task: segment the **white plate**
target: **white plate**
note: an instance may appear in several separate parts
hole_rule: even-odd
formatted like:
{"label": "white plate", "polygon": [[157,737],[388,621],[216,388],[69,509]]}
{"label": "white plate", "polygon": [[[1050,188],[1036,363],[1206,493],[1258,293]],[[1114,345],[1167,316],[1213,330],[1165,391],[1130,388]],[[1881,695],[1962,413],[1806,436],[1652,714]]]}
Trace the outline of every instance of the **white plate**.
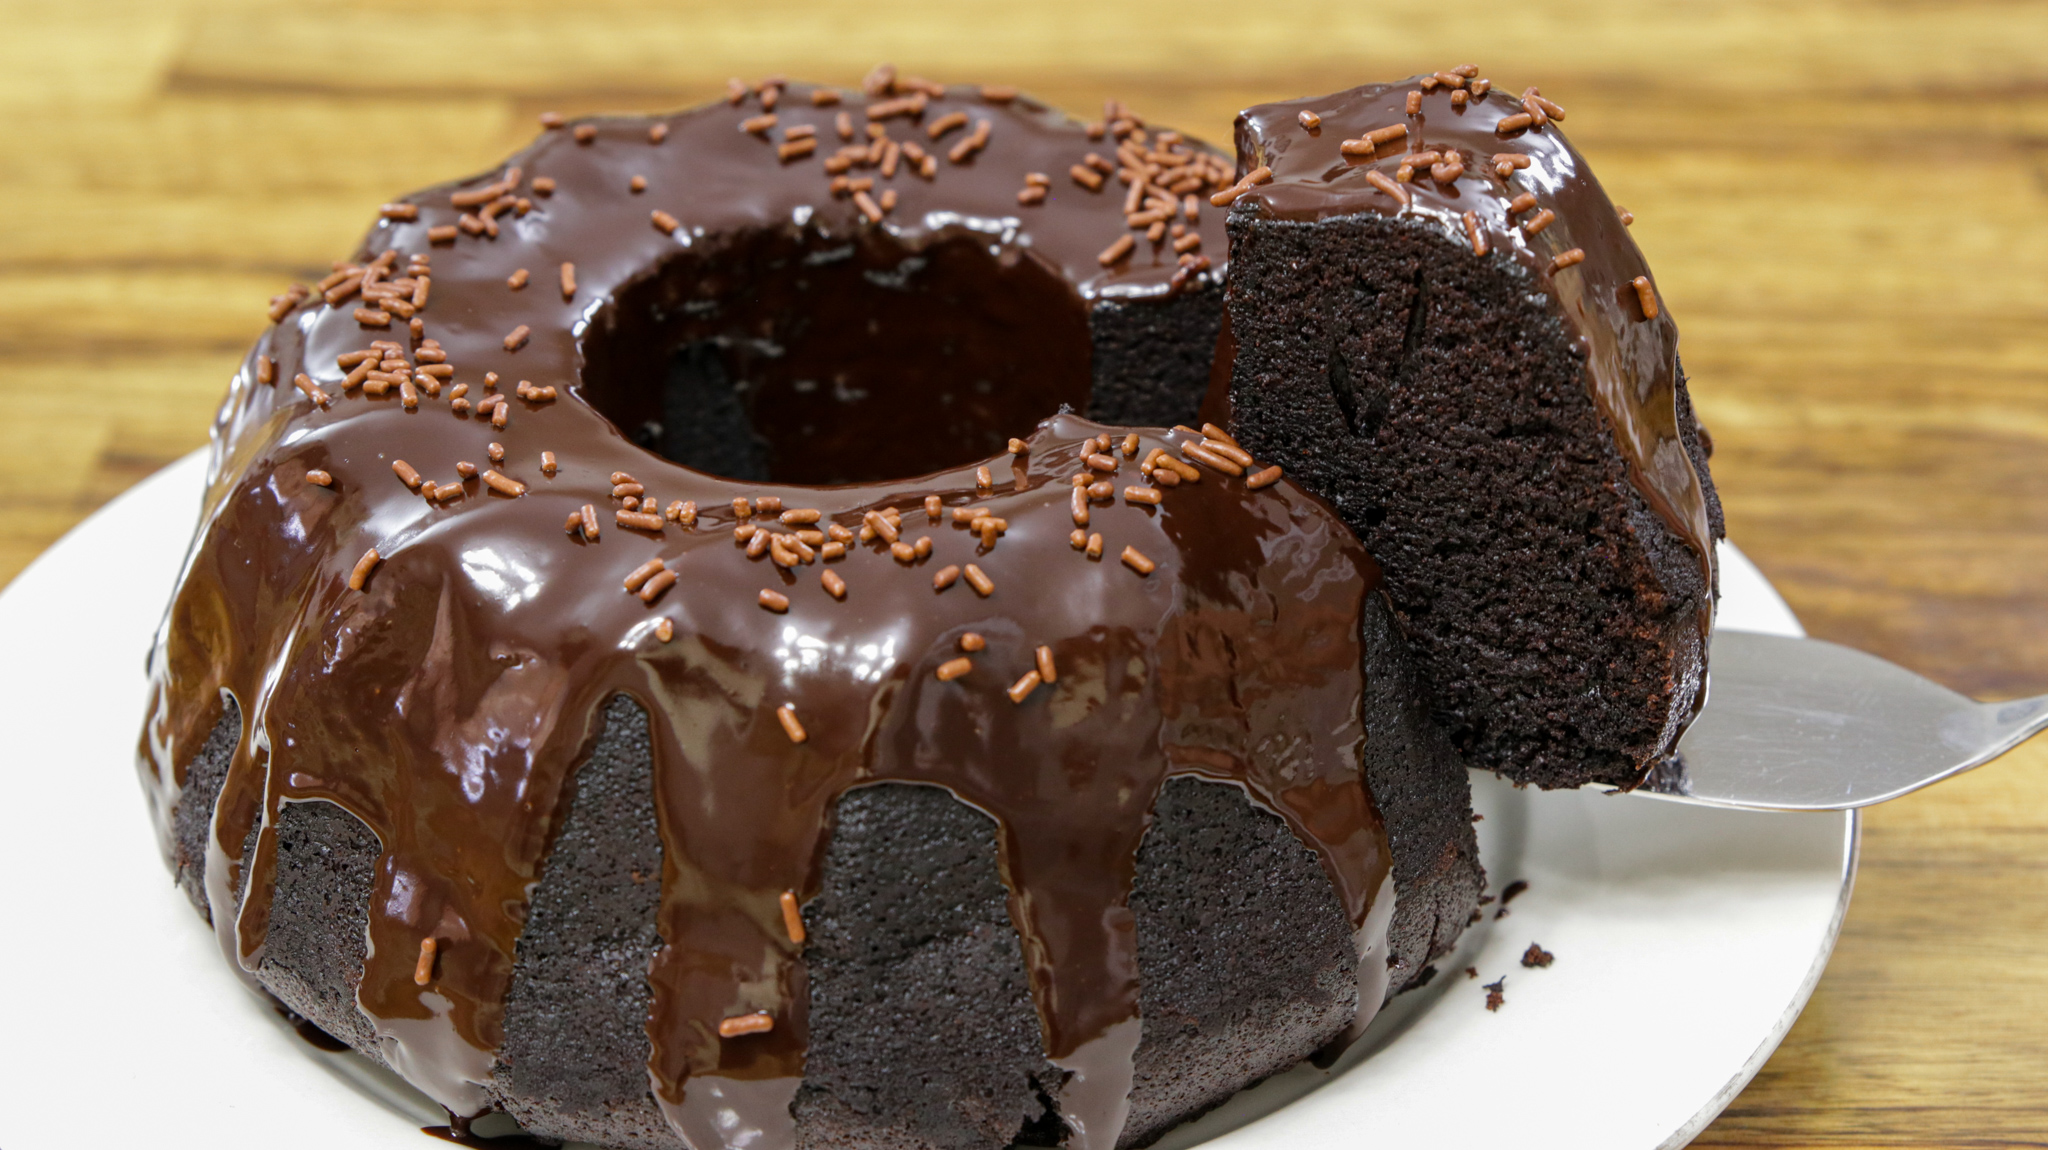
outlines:
{"label": "white plate", "polygon": [[[1350,1146],[1619,1150],[1682,1146],[1711,1120],[1761,1066],[1803,1006],[1828,957],[1853,884],[1858,822],[1852,814],[1772,815],[1708,810],[1588,792],[1537,793],[1475,775],[1482,855],[1496,890],[1517,878],[1530,884],[1505,917],[1473,928],[1428,987],[1401,997],[1334,1071],[1298,1067],[1168,1136],[1167,1150],[1207,1140],[1219,1150],[1285,1150]],[[319,1055],[241,989],[159,859],[134,771],[147,649],[188,539],[204,475],[198,452],[127,492],[61,540],[0,596],[0,1085],[0,1145],[7,1150],[70,1150],[150,1143],[164,1149],[425,1150],[416,1126],[441,1120],[425,1099],[353,1055]],[[1722,626],[1797,634],[1798,623],[1752,565],[1724,549]],[[1557,955],[1549,969],[1523,969],[1517,959],[1533,940]],[[1488,1013],[1482,985],[1506,974],[1505,1006]]]}

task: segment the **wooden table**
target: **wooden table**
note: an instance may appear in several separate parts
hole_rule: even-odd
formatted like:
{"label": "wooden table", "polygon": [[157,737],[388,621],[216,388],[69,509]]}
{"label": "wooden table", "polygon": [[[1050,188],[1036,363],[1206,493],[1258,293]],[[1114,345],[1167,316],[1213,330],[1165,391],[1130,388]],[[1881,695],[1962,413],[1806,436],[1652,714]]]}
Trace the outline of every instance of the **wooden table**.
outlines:
{"label": "wooden table", "polygon": [[[883,57],[939,79],[1013,82],[1077,110],[1117,96],[1151,117],[1223,141],[1236,107],[1474,60],[1503,86],[1535,83],[1570,110],[1570,131],[1635,224],[1683,338],[1733,536],[1767,570],[1816,634],[1860,645],[1986,698],[2048,689],[2048,4],[2003,2],[1617,4],[1569,0],[1530,5],[1103,3],[1051,0],[996,6],[658,3],[654,0],[366,0],[277,4],[206,0],[0,1],[0,422],[0,581],[112,495],[197,445],[236,357],[261,328],[264,298],[346,252],[387,195],[485,167],[533,133],[535,112],[667,108],[711,97],[729,76],[780,72],[850,83]],[[1698,1145],[2048,1146],[2048,745],[2035,744],[1988,770],[1870,813],[1860,887],[1829,973],[1781,1051]]]}

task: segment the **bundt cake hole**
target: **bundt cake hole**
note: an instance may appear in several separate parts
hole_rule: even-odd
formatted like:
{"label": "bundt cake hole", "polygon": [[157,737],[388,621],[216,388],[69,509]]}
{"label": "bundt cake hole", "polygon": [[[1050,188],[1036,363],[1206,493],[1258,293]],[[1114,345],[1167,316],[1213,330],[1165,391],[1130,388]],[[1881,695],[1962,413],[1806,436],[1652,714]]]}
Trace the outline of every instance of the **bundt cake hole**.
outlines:
{"label": "bundt cake hole", "polygon": [[674,462],[729,479],[821,485],[870,482],[957,467],[998,453],[1064,405],[1085,409],[1090,393],[1090,331],[1085,303],[1055,270],[983,233],[956,228],[915,249],[878,230],[847,239],[792,226],[751,230],[684,250],[619,291],[615,303],[592,318],[583,336],[583,393],[629,440]]}

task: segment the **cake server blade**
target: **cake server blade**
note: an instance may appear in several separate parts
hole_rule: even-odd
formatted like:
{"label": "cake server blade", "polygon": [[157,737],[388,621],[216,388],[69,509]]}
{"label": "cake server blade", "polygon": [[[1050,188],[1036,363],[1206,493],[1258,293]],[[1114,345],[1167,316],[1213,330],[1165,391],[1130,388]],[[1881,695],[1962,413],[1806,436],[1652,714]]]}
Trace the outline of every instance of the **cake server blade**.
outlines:
{"label": "cake server blade", "polygon": [[1983,704],[1875,656],[1830,642],[1740,631],[1716,631],[1711,642],[1708,702],[1679,742],[1677,759],[1630,793],[1720,807],[1796,811],[1841,810],[1888,801],[1984,764],[2048,726],[2048,696]]}

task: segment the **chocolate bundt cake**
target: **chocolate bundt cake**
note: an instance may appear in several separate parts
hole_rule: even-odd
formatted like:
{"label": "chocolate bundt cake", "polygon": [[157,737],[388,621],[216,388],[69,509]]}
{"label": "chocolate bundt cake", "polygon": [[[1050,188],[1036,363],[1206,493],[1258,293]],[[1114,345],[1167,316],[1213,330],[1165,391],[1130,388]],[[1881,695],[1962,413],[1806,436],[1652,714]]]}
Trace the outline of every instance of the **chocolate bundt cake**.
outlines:
{"label": "chocolate bundt cake", "polygon": [[1256,175],[1231,207],[1227,336],[1209,409],[1244,445],[1329,501],[1385,567],[1388,596],[1430,690],[1439,723],[1470,762],[1540,786],[1635,785],[1671,751],[1704,697],[1705,647],[1715,596],[1714,543],[1725,531],[1677,354],[1677,332],[1620,213],[1557,126],[1565,112],[1532,88],[1516,99],[1465,68],[1318,98],[1255,106],[1237,119],[1239,166]]}
{"label": "chocolate bundt cake", "polygon": [[[1426,449],[1353,421],[1347,372],[1305,352],[1374,315],[1361,293],[1401,259],[1466,260],[1414,222],[1355,207],[1288,230],[1286,187],[1313,182],[1274,158],[1240,164],[1115,106],[1086,126],[1007,90],[943,88],[881,68],[857,91],[769,81],[675,117],[560,121],[498,171],[389,204],[359,252],[318,285],[279,296],[221,411],[200,529],[157,641],[141,763],[168,861],[246,980],[324,1033],[401,1074],[461,1119],[501,1110],[536,1135],[634,1148],[1137,1146],[1265,1076],[1350,1039],[1466,927],[1482,888],[1460,745],[1499,769],[1562,782],[1570,727],[1592,715],[1680,715],[1702,651],[1646,624],[1687,607],[1650,561],[1631,499],[1663,514],[1608,426],[1604,368],[1562,358],[1591,321],[1563,317],[1506,252],[1468,275],[1553,425],[1510,428],[1560,453],[1555,501],[1582,507],[1583,551],[1550,550],[1623,601],[1590,633],[1512,628],[1469,669],[1494,603],[1420,599],[1414,575],[1376,562],[1360,538],[1557,610],[1543,572],[1512,573],[1536,528],[1471,535],[1472,560],[1413,520],[1460,497],[1381,467],[1378,454]],[[1598,684],[1648,682],[1643,646],[1665,651],[1665,693],[1527,709],[1490,699],[1551,641],[1613,662]],[[1534,474],[1481,436],[1441,444],[1468,463],[1473,515],[1506,514],[1501,490]],[[1446,346],[1437,403],[1505,404],[1468,351]],[[1389,294],[1395,326],[1448,346],[1484,324]],[[1677,732],[1589,745],[1602,778],[1654,760]],[[1249,276],[1225,267],[1225,215],[1253,265]],[[1380,397],[1418,437],[1444,427]],[[1598,188],[1553,210],[1579,228]]]}

